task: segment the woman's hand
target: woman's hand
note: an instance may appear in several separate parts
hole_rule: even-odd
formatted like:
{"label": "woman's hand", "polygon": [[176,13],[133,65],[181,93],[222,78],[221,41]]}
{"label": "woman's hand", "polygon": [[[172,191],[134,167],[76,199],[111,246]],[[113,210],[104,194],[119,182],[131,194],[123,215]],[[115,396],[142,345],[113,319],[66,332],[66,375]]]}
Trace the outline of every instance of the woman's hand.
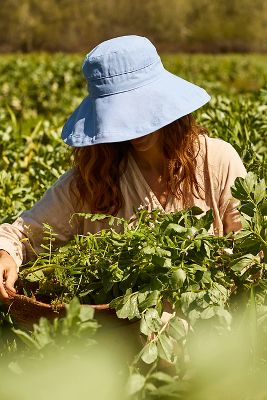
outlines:
{"label": "woman's hand", "polygon": [[14,284],[18,277],[16,264],[12,256],[4,250],[0,250],[0,300],[4,300],[9,298],[9,297],[5,289],[6,288],[15,293],[16,293],[16,291],[14,287]]}

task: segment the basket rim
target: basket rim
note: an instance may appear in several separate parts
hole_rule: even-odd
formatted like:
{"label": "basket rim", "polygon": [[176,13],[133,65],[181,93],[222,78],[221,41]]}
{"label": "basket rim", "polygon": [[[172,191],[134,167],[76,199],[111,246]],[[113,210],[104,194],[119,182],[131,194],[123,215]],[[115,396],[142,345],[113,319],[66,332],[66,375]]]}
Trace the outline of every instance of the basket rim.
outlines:
{"label": "basket rim", "polygon": [[[27,302],[29,305],[29,303],[35,306],[38,306],[44,308],[53,310],[55,309],[59,310],[60,309],[65,309],[67,303],[61,303],[54,307],[50,304],[35,300],[36,299],[27,296],[15,293],[7,288],[5,288],[6,291],[9,297],[10,298],[4,299],[4,303],[8,305],[11,307],[14,301],[23,303]],[[105,303],[103,304],[81,304],[82,307],[91,307],[97,310],[105,310],[110,309],[109,304],[110,303]]]}

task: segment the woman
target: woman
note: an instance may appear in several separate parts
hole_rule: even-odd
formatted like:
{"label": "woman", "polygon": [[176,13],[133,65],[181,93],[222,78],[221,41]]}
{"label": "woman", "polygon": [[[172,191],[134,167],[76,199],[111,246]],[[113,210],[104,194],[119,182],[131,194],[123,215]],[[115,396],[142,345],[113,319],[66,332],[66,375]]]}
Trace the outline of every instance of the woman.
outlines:
{"label": "woman", "polygon": [[231,145],[219,139],[208,138],[205,130],[194,121],[191,113],[208,102],[210,97],[205,90],[166,71],[155,48],[149,40],[143,37],[130,35],[107,40],[96,47],[85,57],[83,71],[88,83],[89,94],[66,122],[62,132],[63,141],[74,148],[74,167],[65,173],[30,210],[26,211],[12,224],[1,224],[0,230],[0,298],[8,298],[5,288],[13,291],[18,269],[21,263],[40,251],[43,234],[43,223],[48,223],[57,235],[55,243],[59,245],[69,240],[77,233],[96,232],[108,226],[102,222],[94,222],[76,217],[69,222],[72,215],[77,212],[106,213],[129,218],[140,205],[150,209],[159,208],[166,212],[176,211],[195,204],[205,211],[212,208],[214,214],[213,233],[219,235],[240,229],[236,204],[231,198],[230,188],[237,176],[244,176],[246,172],[241,160]]}

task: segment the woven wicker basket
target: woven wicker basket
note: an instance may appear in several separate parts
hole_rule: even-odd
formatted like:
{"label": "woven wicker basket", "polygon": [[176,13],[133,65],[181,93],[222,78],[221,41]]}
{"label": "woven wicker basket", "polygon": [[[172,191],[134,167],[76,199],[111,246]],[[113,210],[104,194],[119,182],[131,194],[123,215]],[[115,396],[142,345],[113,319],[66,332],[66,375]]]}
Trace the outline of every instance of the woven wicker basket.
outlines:
{"label": "woven wicker basket", "polygon": [[[58,317],[63,317],[66,313],[66,308],[64,304],[60,304],[55,308],[48,304],[35,300],[24,295],[15,294],[7,289],[6,290],[9,296],[5,303],[12,318],[18,327],[29,330],[31,330],[34,324],[38,323],[38,322],[41,317],[45,317],[51,321]],[[125,324],[126,321],[118,319],[114,311],[109,308],[109,304],[101,304],[97,305],[81,305],[81,307],[93,307],[95,310],[95,317],[101,325],[103,324],[109,327],[117,327]]]}

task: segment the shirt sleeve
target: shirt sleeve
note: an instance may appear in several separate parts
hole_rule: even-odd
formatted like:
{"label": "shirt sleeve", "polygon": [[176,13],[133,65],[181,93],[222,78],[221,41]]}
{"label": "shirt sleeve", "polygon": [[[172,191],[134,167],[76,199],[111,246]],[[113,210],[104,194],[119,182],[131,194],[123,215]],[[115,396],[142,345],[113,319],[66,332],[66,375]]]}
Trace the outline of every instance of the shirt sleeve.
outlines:
{"label": "shirt sleeve", "polygon": [[46,191],[42,198],[29,210],[23,212],[17,220],[12,224],[5,223],[0,226],[0,248],[8,252],[13,258],[19,268],[22,263],[32,258],[41,251],[45,251],[41,246],[43,241],[44,233],[44,223],[49,225],[56,235],[55,240],[53,245],[58,246],[69,240],[77,233],[79,233],[79,228],[75,219],[70,224],[70,219],[76,211],[75,202],[75,192],[73,192],[71,187],[73,176],[73,170],[70,170],[62,175],[54,185]]}
{"label": "shirt sleeve", "polygon": [[247,172],[240,157],[234,147],[228,143],[225,143],[225,160],[223,164],[223,168],[220,197],[219,202],[219,210],[223,225],[224,234],[241,229],[240,215],[237,209],[239,202],[238,200],[234,199],[231,193],[231,186],[233,186],[236,178],[239,177],[246,177]]}

